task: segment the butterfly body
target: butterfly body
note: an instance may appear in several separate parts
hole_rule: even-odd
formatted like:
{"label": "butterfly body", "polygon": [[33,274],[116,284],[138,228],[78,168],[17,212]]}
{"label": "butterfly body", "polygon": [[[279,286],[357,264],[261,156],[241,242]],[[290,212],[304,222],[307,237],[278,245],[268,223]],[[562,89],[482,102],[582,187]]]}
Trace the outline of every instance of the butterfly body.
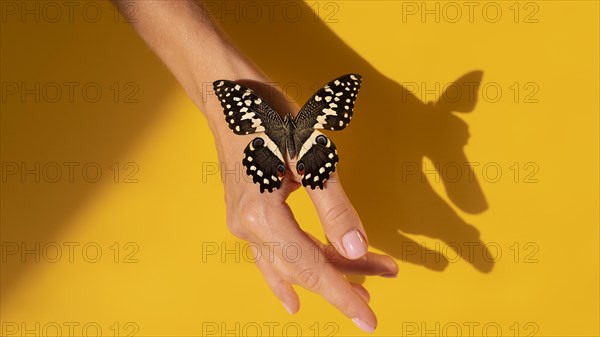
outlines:
{"label": "butterfly body", "polygon": [[362,78],[357,74],[347,74],[328,83],[310,98],[294,118],[290,113],[282,118],[270,105],[251,90],[240,84],[232,81],[220,80],[213,83],[216,96],[220,101],[224,111],[226,121],[234,133],[242,135],[261,133],[249,143],[244,152],[244,158],[242,162],[248,175],[252,176],[254,182],[259,184],[261,192],[274,190],[279,188],[286,170],[285,159],[286,151],[290,158],[296,158],[296,171],[302,178],[302,185],[322,189],[324,183],[335,170],[339,160],[336,147],[328,137],[321,133],[318,129],[338,130],[345,128],[352,118],[354,104]]}

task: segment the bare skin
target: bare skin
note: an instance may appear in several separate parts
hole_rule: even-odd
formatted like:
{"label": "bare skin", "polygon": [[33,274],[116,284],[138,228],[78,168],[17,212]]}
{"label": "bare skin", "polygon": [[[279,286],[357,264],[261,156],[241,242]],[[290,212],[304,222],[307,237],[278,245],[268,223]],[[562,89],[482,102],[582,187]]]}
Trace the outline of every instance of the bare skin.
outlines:
{"label": "bare skin", "polygon": [[[288,158],[288,165],[281,189],[271,193],[260,193],[258,186],[246,180],[223,179],[224,185],[228,228],[238,238],[255,243],[254,247],[264,247],[254,255],[264,257],[274,253],[273,259],[257,258],[256,263],[271,289],[291,314],[299,310],[299,298],[291,285],[296,284],[321,295],[365,331],[372,332],[377,325],[377,319],[369,304],[370,295],[362,285],[350,283],[344,274],[396,276],[399,268],[390,256],[367,252],[367,236],[360,219],[347,197],[337,174],[333,174],[323,190],[306,189],[318,213],[326,235],[330,243],[326,246],[301,229],[286,201],[289,195],[300,187],[300,178],[295,171],[295,160]],[[255,83],[270,83],[269,79],[224,36],[198,5],[191,1],[114,0],[118,6],[134,2],[138,9],[131,25],[167,66],[206,118],[213,134],[220,162],[230,168],[241,161],[244,148],[253,137],[234,135],[224,122],[222,110],[218,101],[203,91],[207,85],[218,79],[243,80]],[[282,115],[297,113],[299,107],[285,99],[283,93],[270,89],[269,100]],[[299,260],[286,258],[281,249],[286,243],[292,243],[306,253]]]}

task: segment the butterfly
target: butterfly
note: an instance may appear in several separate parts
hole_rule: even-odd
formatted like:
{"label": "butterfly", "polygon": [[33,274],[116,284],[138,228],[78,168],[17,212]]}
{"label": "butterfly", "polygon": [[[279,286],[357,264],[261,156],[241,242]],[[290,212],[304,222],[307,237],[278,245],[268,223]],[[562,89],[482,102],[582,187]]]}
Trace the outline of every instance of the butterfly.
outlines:
{"label": "butterfly", "polygon": [[250,89],[241,84],[227,80],[218,80],[213,83],[214,91],[222,106],[227,124],[234,133],[239,135],[258,134],[244,149],[243,164],[248,175],[252,177],[254,183],[259,184],[261,194],[266,190],[271,192],[279,188],[286,172],[285,153],[288,152],[290,158],[297,158],[296,170],[301,177],[302,186],[323,189],[324,183],[336,169],[339,159],[336,147],[330,139],[318,130],[343,130],[350,122],[353,114],[354,104],[363,78],[357,74],[346,74],[328,83],[315,93],[304,105],[295,117],[288,113],[283,117],[263,99]]}

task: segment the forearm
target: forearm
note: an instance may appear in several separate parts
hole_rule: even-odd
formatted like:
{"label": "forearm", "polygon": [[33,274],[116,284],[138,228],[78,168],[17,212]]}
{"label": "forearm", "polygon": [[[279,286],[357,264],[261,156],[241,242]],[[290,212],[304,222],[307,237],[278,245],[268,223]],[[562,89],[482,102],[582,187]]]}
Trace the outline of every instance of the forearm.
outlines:
{"label": "forearm", "polygon": [[160,0],[156,1],[140,0],[112,0],[120,7],[133,3],[137,10],[133,17],[128,18],[134,28],[150,47],[161,59],[181,84],[189,96],[205,115],[215,136],[221,132],[224,125],[222,113],[217,101],[207,96],[205,91],[212,90],[212,82],[218,79],[249,79],[263,82],[267,79],[252,62],[235,48],[221,32],[199,5],[190,0],[168,1]]}

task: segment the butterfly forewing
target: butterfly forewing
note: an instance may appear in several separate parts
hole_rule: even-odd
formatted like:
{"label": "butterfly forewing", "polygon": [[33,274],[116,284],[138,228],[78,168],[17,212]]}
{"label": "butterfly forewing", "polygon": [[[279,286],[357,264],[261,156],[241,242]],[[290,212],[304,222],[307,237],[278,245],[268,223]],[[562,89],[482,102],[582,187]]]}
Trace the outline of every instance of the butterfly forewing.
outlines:
{"label": "butterfly forewing", "polygon": [[230,129],[235,133],[240,135],[279,129],[282,127],[282,120],[275,110],[250,89],[238,83],[225,80],[217,80],[213,84],[215,94],[219,100],[224,112],[226,121]]}
{"label": "butterfly forewing", "polygon": [[357,74],[347,74],[336,79],[328,83],[311,97],[302,108],[295,119],[295,123],[298,130],[307,129],[312,129],[339,130],[344,129],[351,119],[353,114],[354,104],[361,85],[362,77]]}

